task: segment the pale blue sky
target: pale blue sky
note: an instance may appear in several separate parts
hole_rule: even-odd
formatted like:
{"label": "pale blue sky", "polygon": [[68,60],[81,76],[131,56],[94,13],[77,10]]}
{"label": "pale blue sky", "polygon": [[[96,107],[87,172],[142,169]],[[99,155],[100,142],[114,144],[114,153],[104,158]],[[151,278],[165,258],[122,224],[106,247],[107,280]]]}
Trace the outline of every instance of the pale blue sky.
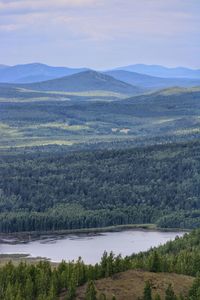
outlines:
{"label": "pale blue sky", "polygon": [[139,63],[156,64],[162,64],[168,66],[186,66],[194,68],[200,68],[200,0],[14,0],[0,0],[0,64],[13,64],[35,62],[41,62],[53,65],[61,65],[77,67],[84,66],[101,69],[124,65]]}

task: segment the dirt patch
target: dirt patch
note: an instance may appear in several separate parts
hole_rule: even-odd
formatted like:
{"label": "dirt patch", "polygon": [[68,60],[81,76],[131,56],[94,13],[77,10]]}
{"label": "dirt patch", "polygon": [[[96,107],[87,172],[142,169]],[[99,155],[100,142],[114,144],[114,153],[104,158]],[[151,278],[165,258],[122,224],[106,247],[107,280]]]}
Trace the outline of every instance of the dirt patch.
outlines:
{"label": "dirt patch", "polygon": [[[181,294],[186,295],[192,284],[194,279],[193,277],[175,274],[163,273],[153,273],[141,271],[130,270],[130,271],[125,272],[114,275],[113,277],[95,281],[95,285],[98,291],[98,294],[105,293],[108,299],[112,299],[112,295],[115,295],[117,300],[136,300],[142,296],[144,287],[145,281],[150,281],[152,285],[153,296],[158,292],[163,300],[164,299],[165,291],[169,284],[171,283],[177,296]],[[76,300],[84,300],[86,286],[78,288]]]}

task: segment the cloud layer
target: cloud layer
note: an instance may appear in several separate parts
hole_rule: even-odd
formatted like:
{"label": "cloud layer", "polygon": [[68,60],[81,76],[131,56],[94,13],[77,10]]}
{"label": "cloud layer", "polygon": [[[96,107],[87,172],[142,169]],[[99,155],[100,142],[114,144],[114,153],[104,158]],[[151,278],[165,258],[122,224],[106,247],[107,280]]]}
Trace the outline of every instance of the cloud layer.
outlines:
{"label": "cloud layer", "polygon": [[200,0],[194,0],[125,0],[19,0],[0,0],[0,40],[2,41],[0,51],[1,63],[23,63],[33,61],[40,61],[52,64],[76,66],[82,65],[100,68],[110,67],[117,65],[141,62],[150,63],[160,63],[168,65],[185,65],[195,67],[200,67],[198,56],[200,49]]}

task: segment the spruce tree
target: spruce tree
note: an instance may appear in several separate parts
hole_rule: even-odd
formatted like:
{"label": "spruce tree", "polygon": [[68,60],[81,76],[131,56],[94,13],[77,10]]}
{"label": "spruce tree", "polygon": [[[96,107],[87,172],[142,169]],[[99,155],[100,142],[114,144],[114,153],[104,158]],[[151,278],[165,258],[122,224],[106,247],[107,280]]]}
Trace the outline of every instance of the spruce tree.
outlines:
{"label": "spruce tree", "polygon": [[196,279],[195,279],[193,284],[189,292],[189,299],[196,300],[200,299],[200,276],[198,275]]}
{"label": "spruce tree", "polygon": [[152,300],[152,293],[151,286],[149,281],[148,280],[145,284],[143,296],[143,300]]}
{"label": "spruce tree", "polygon": [[32,298],[33,300],[34,292],[34,288],[33,283],[31,279],[31,277],[32,276],[28,275],[25,283],[24,292],[26,298],[31,300]]}
{"label": "spruce tree", "polygon": [[8,284],[5,292],[5,296],[4,300],[15,300],[15,296],[13,292],[13,288],[11,284],[9,282]]}
{"label": "spruce tree", "polygon": [[159,294],[156,294],[154,298],[154,300],[161,300],[161,298]]}
{"label": "spruce tree", "polygon": [[106,295],[103,293],[101,293],[98,300],[106,300]]}
{"label": "spruce tree", "polygon": [[177,300],[177,298],[175,294],[171,284],[169,284],[167,290],[166,288],[165,296],[165,300]]}
{"label": "spruce tree", "polygon": [[87,287],[86,291],[85,300],[97,300],[97,292],[93,281],[89,281]]}
{"label": "spruce tree", "polygon": [[159,272],[161,271],[161,267],[160,258],[157,252],[158,251],[153,251],[152,257],[150,259],[150,271],[153,272]]}

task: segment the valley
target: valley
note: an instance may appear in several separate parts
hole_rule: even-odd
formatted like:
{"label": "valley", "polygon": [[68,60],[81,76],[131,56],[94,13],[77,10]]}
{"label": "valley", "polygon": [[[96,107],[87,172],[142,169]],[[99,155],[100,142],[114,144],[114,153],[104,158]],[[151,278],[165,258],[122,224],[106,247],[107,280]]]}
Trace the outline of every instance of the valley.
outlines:
{"label": "valley", "polygon": [[162,77],[157,74],[144,74],[126,69],[101,72],[87,69],[53,68],[43,65],[34,64],[14,67],[0,67],[0,78],[6,78],[0,84],[0,262],[0,282],[3,287],[0,291],[0,299],[9,300],[40,299],[44,300],[67,299],[85,299],[90,283],[96,296],[91,300],[104,299],[113,300],[136,299],[142,297],[147,283],[154,299],[165,299],[169,289],[178,296],[169,300],[181,299],[198,300],[195,288],[200,286],[197,276],[199,268],[199,230],[194,230],[200,226],[200,162],[199,157],[200,141],[200,84],[195,72],[180,69],[171,70],[175,77],[168,77],[168,69],[162,69]]}
{"label": "valley", "polygon": [[0,0],[0,215],[0,300],[200,300],[200,59],[200,1],[196,0],[139,0]]}

